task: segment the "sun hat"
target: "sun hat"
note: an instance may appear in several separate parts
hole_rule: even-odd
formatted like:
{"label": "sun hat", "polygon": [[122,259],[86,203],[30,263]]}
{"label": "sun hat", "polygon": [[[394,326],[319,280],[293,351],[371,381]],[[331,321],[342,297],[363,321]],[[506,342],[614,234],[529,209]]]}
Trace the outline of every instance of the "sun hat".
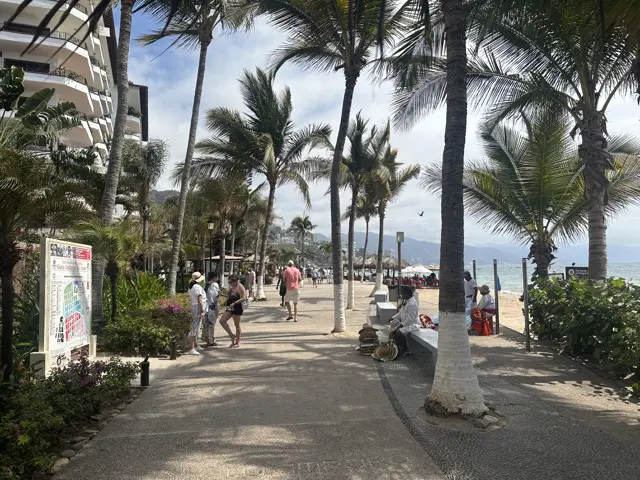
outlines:
{"label": "sun hat", "polygon": [[199,272],[195,271],[197,272],[193,272],[191,276],[192,280],[193,281],[198,283],[199,282],[203,280],[204,280],[204,276]]}
{"label": "sun hat", "polygon": [[486,285],[482,285],[479,290],[481,294],[488,294],[490,291],[489,287]]}
{"label": "sun hat", "polygon": [[289,260],[288,263],[289,266],[293,266],[294,265],[294,261],[293,260]]}

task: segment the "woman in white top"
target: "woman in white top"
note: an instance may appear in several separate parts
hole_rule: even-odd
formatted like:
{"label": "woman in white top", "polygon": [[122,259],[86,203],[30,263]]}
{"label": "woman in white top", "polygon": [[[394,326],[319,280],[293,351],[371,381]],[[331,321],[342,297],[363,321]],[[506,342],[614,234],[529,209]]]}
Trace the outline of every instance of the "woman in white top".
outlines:
{"label": "woman in white top", "polygon": [[192,279],[189,285],[189,293],[191,300],[191,310],[192,324],[189,336],[192,348],[187,354],[190,355],[200,355],[197,342],[203,318],[206,313],[206,302],[205,304],[206,295],[202,283],[204,280],[204,276],[199,272],[194,272],[192,275]]}
{"label": "woman in white top", "polygon": [[478,304],[478,308],[483,312],[491,316],[495,314],[495,305],[494,300],[490,294],[490,288],[486,285],[482,285],[479,290],[481,295],[482,295],[480,300]]}
{"label": "woman in white top", "polygon": [[407,285],[401,286],[401,294],[403,299],[403,303],[397,314],[393,316],[391,321],[390,336],[399,348],[402,353],[409,353],[406,335],[412,331],[416,331],[420,329],[421,323],[419,317],[419,306],[417,301],[413,294],[413,288]]}

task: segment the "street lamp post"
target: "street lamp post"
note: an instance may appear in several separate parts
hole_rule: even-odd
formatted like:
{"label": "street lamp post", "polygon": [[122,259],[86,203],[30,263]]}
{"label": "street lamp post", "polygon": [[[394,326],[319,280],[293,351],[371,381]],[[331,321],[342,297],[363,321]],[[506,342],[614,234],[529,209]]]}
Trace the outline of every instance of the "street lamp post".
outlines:
{"label": "street lamp post", "polygon": [[213,271],[212,262],[212,248],[213,250],[212,234],[215,224],[213,217],[209,217],[207,222],[207,226],[209,233],[209,271]]}

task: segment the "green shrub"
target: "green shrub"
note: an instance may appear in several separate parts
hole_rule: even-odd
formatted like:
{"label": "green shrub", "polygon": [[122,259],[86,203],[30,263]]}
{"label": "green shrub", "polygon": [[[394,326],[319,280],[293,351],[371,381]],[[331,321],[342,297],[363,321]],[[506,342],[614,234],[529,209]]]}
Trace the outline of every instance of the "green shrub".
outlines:
{"label": "green shrub", "polygon": [[640,287],[627,283],[622,279],[611,279],[605,282],[582,279],[561,280],[551,279],[529,288],[529,294],[532,331],[541,339],[548,339],[557,342],[569,355],[584,357],[603,364],[620,376],[639,371],[640,359]]}
{"label": "green shrub", "polygon": [[116,402],[128,394],[130,383],[139,373],[139,365],[132,363],[124,363],[118,359],[90,362],[84,357],[61,368],[54,369],[48,378],[37,378],[32,375],[23,377],[19,384],[0,384],[0,465],[0,478],[28,478],[37,472],[46,471],[51,465],[64,437],[73,434],[76,427],[86,424],[91,415]]}
{"label": "green shrub", "polygon": [[[152,305],[160,298],[166,295],[166,289],[163,281],[151,274],[146,274],[142,272],[136,272],[126,275],[119,275],[117,282],[117,308],[119,316],[124,316],[135,310]],[[105,277],[103,284],[103,305],[107,306],[111,305],[111,287],[109,278]],[[111,313],[110,308],[104,308],[105,319],[109,322]]]}
{"label": "green shrub", "polygon": [[124,354],[148,354],[155,355],[168,350],[173,339],[180,340],[185,337],[190,328],[190,308],[188,295],[178,295],[177,297],[160,299],[153,305],[144,307],[124,315],[115,322],[110,322],[105,329],[102,347],[109,351]]}

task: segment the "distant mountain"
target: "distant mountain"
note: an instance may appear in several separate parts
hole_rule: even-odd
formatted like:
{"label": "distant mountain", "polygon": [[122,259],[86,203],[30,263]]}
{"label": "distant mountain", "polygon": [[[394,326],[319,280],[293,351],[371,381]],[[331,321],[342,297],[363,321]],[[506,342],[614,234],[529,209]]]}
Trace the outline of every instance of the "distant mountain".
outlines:
{"label": "distant mountain", "polygon": [[[416,240],[405,236],[405,241],[402,246],[402,257],[411,263],[439,263],[440,253],[440,247],[439,243]],[[468,263],[475,259],[478,264],[491,264],[494,258],[503,263],[516,263],[520,261],[522,256],[516,253],[512,253],[499,248],[488,246],[483,247],[473,246],[465,246],[465,262]],[[373,254],[377,250],[378,234],[370,232],[368,245],[367,249],[369,254]],[[391,250],[395,252],[397,247],[395,236],[385,235],[384,240],[385,250]],[[364,247],[365,232],[355,232],[356,249]],[[316,233],[315,236],[317,241],[329,241],[329,237],[322,234]]]}
{"label": "distant mountain", "polygon": [[162,204],[166,201],[166,199],[170,197],[179,195],[178,191],[171,190],[167,190],[161,191],[154,190],[153,192],[152,190],[152,199],[155,203]]}

